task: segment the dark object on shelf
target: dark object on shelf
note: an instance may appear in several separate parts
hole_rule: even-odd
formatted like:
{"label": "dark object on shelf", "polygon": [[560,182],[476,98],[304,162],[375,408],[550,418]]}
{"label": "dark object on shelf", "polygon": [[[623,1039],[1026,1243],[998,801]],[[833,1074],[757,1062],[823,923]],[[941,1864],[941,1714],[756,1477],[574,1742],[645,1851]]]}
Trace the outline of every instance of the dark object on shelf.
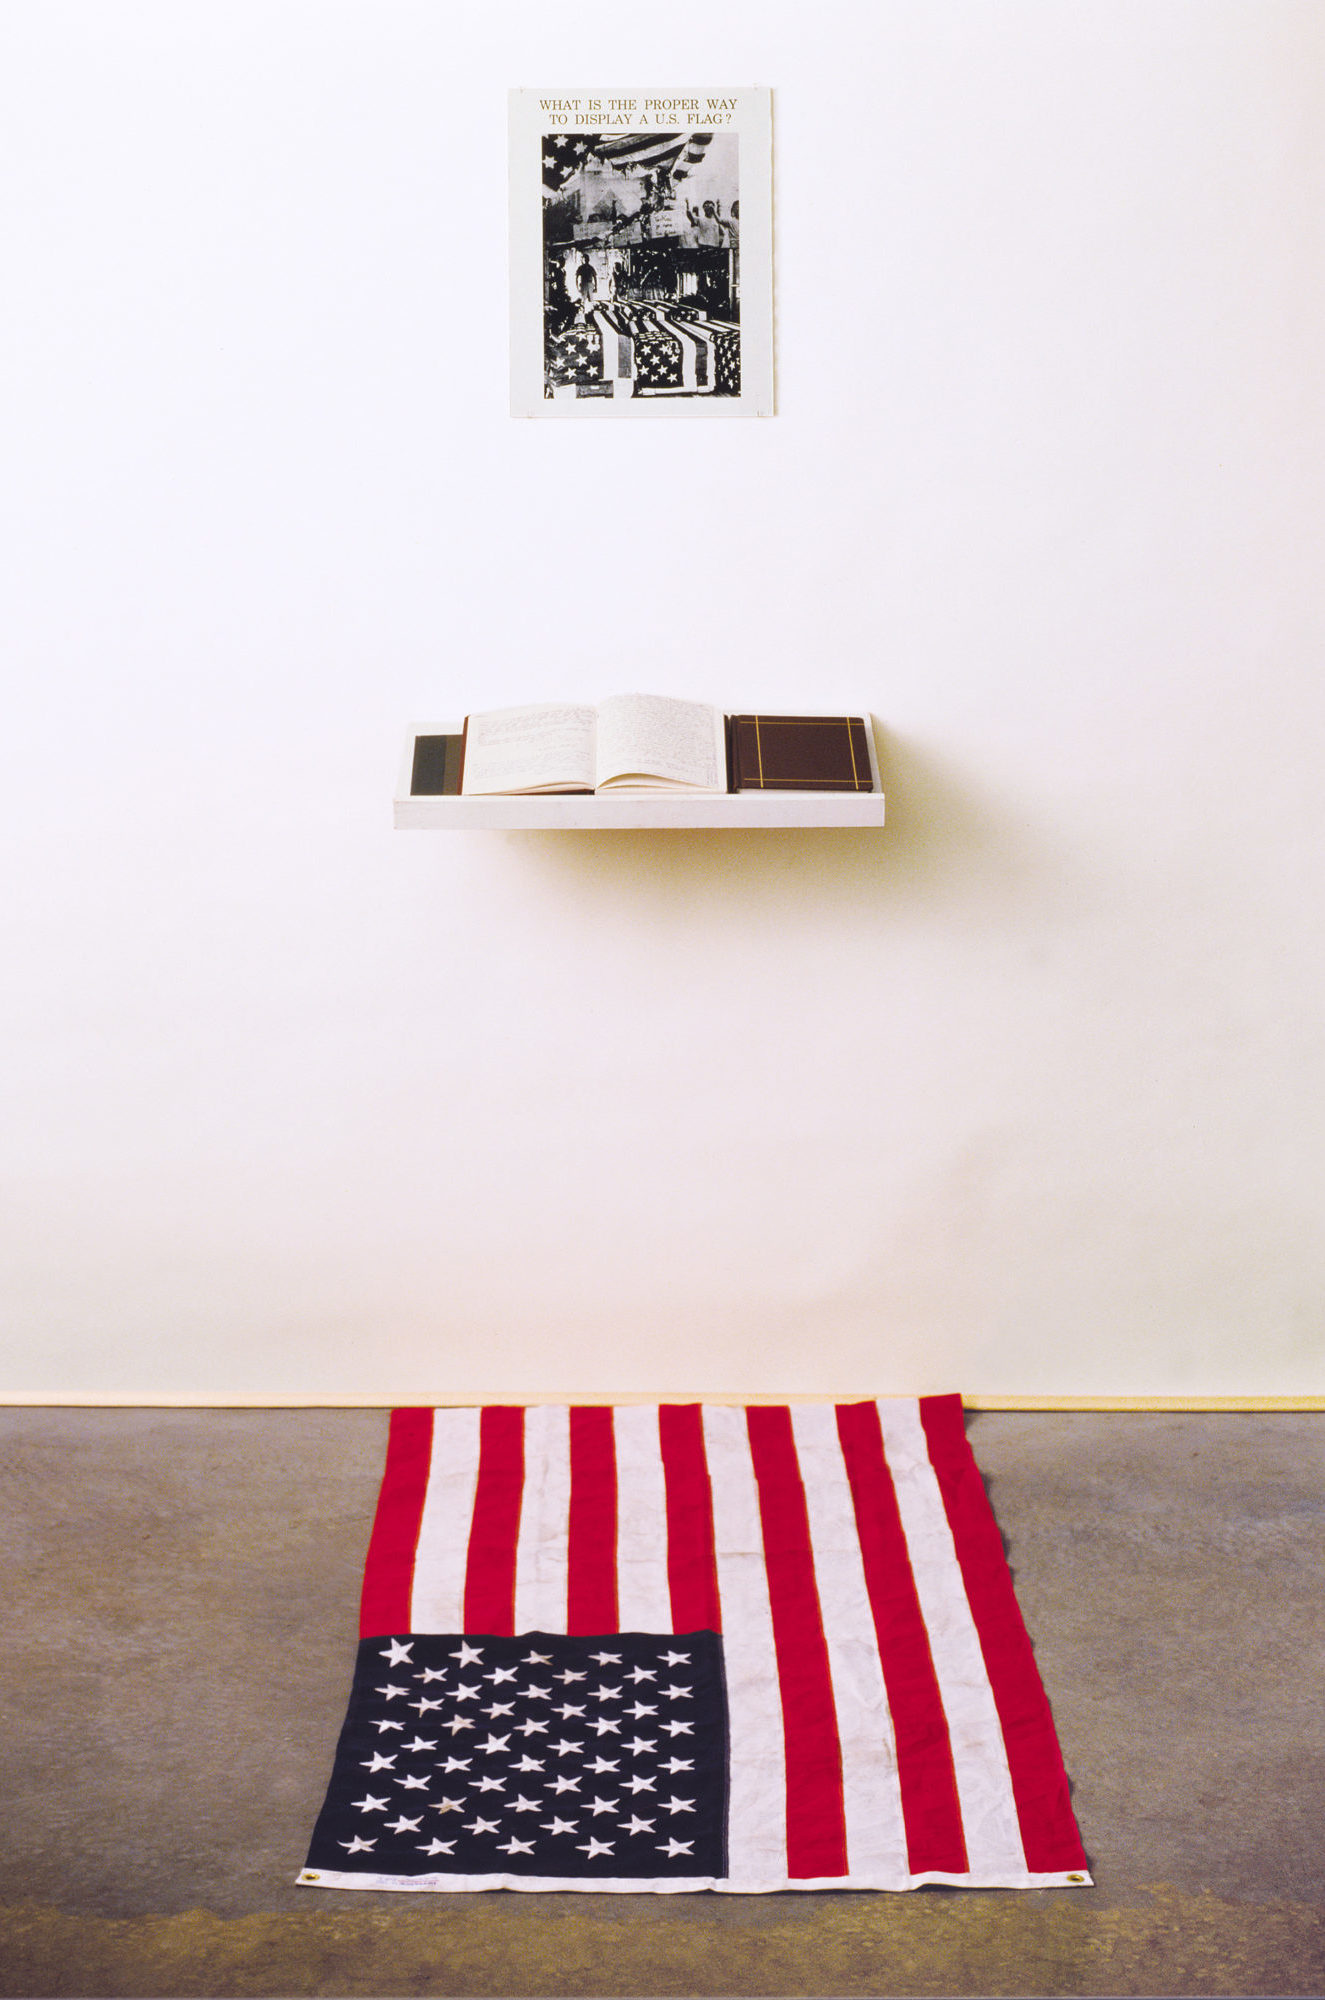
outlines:
{"label": "dark object on shelf", "polygon": [[417,735],[415,741],[410,790],[411,796],[438,795],[457,795],[460,791],[463,737],[459,735]]}
{"label": "dark object on shelf", "polygon": [[739,714],[731,717],[731,766],[733,790],[787,790],[872,792],[875,787],[865,718],[841,716],[798,716]]}

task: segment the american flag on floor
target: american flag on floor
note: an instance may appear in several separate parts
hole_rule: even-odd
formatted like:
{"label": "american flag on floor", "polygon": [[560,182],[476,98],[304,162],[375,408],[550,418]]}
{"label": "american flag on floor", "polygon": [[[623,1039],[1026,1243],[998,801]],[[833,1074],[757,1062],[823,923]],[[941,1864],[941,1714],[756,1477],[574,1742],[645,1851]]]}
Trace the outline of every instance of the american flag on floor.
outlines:
{"label": "american flag on floor", "polygon": [[387,1462],[365,1570],[357,1673],[331,1781],[300,1882],[325,1887],[440,1891],[910,1889],[926,1884],[1036,1888],[1090,1883],[1053,1725],[983,1484],[966,1440],[959,1397],[837,1404],[402,1409],[393,1413]]}

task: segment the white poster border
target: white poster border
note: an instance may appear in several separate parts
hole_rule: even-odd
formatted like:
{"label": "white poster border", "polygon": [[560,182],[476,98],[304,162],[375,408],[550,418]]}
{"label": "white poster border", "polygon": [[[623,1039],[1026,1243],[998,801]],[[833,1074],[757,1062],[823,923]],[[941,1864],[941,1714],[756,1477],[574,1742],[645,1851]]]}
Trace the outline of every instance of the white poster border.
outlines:
{"label": "white poster border", "polygon": [[[773,416],[772,93],[768,88],[514,89],[509,92],[510,310],[511,415],[589,421]],[[582,326],[596,326],[603,339],[602,380],[579,388],[549,384],[545,343],[545,273],[544,224],[546,143],[563,135],[583,133],[622,139],[651,132],[735,134],[739,161],[739,218],[721,217],[722,225],[739,256],[739,393],[731,393],[716,382],[713,343],[685,343],[704,354],[679,385],[666,391],[644,387],[636,368],[634,342],[609,339],[606,324],[614,309],[586,311],[586,300],[579,301]]]}

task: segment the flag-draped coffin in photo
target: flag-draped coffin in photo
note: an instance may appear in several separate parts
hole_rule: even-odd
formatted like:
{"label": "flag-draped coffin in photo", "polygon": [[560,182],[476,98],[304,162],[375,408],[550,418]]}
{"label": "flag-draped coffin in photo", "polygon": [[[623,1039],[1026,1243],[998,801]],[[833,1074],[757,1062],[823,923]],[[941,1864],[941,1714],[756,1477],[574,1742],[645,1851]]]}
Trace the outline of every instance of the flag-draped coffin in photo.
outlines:
{"label": "flag-draped coffin in photo", "polygon": [[416,1890],[771,1891],[854,1888],[904,1891],[927,1883],[1034,1888],[1090,1883],[1052,1720],[984,1488],[966,1439],[959,1397],[838,1404],[398,1409],[365,1570],[358,1663],[348,1715],[301,1882],[324,1887]]}

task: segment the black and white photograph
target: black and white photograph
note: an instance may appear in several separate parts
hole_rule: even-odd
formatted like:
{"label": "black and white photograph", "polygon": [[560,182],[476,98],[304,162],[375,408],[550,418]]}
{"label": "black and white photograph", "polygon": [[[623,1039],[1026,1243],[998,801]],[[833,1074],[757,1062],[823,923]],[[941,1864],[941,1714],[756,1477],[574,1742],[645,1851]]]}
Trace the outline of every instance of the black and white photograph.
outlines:
{"label": "black and white photograph", "polygon": [[767,91],[683,92],[512,93],[512,307],[513,413],[522,415],[771,414]]}
{"label": "black and white photograph", "polygon": [[545,397],[611,396],[740,396],[739,142],[734,134],[693,129],[598,136],[591,133],[547,134],[543,151]]}

